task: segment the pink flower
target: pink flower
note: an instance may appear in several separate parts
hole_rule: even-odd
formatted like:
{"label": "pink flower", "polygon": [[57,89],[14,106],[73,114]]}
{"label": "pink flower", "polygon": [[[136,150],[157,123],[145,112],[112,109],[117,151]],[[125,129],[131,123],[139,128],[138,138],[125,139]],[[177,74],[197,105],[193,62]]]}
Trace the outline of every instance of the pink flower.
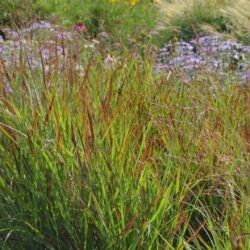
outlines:
{"label": "pink flower", "polygon": [[87,32],[87,28],[86,27],[82,22],[77,22],[79,23],[75,23],[73,27],[73,30],[77,32],[84,32],[82,33]]}

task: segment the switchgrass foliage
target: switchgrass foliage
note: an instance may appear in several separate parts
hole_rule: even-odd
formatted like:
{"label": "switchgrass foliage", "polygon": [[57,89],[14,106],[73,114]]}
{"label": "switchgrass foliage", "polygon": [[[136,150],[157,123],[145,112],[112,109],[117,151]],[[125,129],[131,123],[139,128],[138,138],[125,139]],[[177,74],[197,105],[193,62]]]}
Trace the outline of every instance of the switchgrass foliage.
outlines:
{"label": "switchgrass foliage", "polygon": [[[250,221],[249,213],[250,111],[250,86],[228,80],[223,82],[214,74],[205,74],[187,85],[175,76],[154,73],[152,50],[146,51],[142,59],[127,51],[119,52],[119,57],[109,68],[103,61],[103,49],[94,53],[78,54],[64,60],[65,66],[63,71],[58,70],[59,57],[54,59],[48,69],[43,66],[35,72],[30,70],[21,62],[19,66],[13,64],[10,70],[0,60],[0,246],[4,249],[250,249],[249,235]],[[38,13],[42,15],[52,15],[66,23],[83,20],[94,33],[104,29],[114,33],[114,37],[138,35],[135,28],[141,22],[147,24],[146,14],[149,8],[143,13],[143,0],[134,6],[124,3],[109,3],[101,1],[71,1],[70,8],[64,10],[67,1],[46,1],[32,1],[34,12],[29,12],[27,23]],[[23,6],[25,1],[7,1],[0,6],[5,6],[4,22],[19,22],[27,11]],[[192,14],[172,17],[171,25],[178,24],[190,26],[193,13],[196,21],[200,20],[200,11],[192,12],[193,8],[189,8]],[[85,68],[83,76],[71,67],[77,61]],[[12,88],[12,93],[5,92],[7,86]],[[172,25],[167,32],[172,35]],[[204,6],[201,13],[208,13]],[[232,13],[230,9],[225,9],[226,13]],[[76,51],[83,51],[77,46]],[[110,58],[117,56],[113,53]]]}
{"label": "switchgrass foliage", "polygon": [[163,30],[163,38],[174,39],[176,38],[186,40],[193,38],[199,34],[208,34],[222,32],[228,33],[246,43],[250,43],[250,18],[249,14],[250,4],[250,0],[240,0],[238,1],[226,0],[155,0],[156,4],[162,14],[162,18],[160,20],[158,29]]}
{"label": "switchgrass foliage", "polygon": [[[205,80],[193,82],[189,85],[162,75],[155,75],[149,56],[137,61],[125,52],[113,68],[107,69],[99,56],[90,57],[85,66],[85,73],[82,77],[69,68],[63,72],[30,72],[21,67],[12,72],[5,72],[1,67],[0,133],[0,243],[3,249],[185,249],[249,249],[250,244],[249,237],[250,220],[249,215],[249,191],[250,133],[249,129],[250,93],[249,85],[241,86],[228,81],[222,84],[215,76],[207,76]],[[7,95],[4,90],[4,76],[8,76],[13,93]]]}

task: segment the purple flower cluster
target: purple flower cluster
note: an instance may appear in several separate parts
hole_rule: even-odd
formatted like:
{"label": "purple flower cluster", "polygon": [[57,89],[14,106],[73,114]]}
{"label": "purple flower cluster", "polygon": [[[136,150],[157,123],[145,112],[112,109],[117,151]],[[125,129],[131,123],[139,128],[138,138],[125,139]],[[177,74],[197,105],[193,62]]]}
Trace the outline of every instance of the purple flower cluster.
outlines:
{"label": "purple flower cluster", "polygon": [[31,37],[35,34],[43,31],[44,32],[48,32],[52,38],[59,39],[71,40],[74,38],[73,37],[72,33],[64,30],[60,30],[58,29],[50,23],[49,22],[41,21],[42,22],[33,23],[30,27],[21,29],[22,30],[16,31],[15,31],[9,28],[4,28],[3,31],[5,34],[6,40],[19,41],[17,40],[26,39],[27,37]]}
{"label": "purple flower cluster", "polygon": [[183,78],[191,80],[200,74],[206,72],[215,74],[220,77],[225,77],[228,75],[235,77],[235,79],[245,83],[250,77],[250,46],[245,46],[235,41],[227,40],[225,36],[219,35],[221,36],[208,36],[202,37],[196,40],[192,40],[188,42],[179,42],[167,44],[160,50],[155,67],[157,71],[167,70],[168,71],[181,73]]}
{"label": "purple flower cluster", "polygon": [[30,33],[40,29],[46,29],[52,32],[56,31],[56,30],[52,24],[48,22],[42,21],[41,22],[35,23],[34,23],[29,27],[21,30],[20,33],[21,34]]}
{"label": "purple flower cluster", "polygon": [[[17,32],[8,28],[2,29],[5,34],[5,39],[0,39],[0,56],[5,62],[6,66],[10,66],[14,67],[21,64],[20,59],[22,54],[23,63],[28,64],[33,70],[41,66],[41,55],[44,62],[47,63],[51,60],[56,57],[60,57],[63,52],[63,48],[59,45],[61,40],[72,40],[74,33],[67,31],[62,31],[58,29],[50,23],[42,21],[37,23],[33,23],[30,27],[22,29]],[[39,31],[43,35],[45,31],[49,34],[48,40],[39,42],[34,38],[34,34],[39,35]],[[57,39],[57,43],[55,42]]]}
{"label": "purple flower cluster", "polygon": [[[17,32],[7,28],[2,29],[1,32],[4,32],[4,37],[0,35],[0,59],[4,64],[6,68],[12,72],[16,72],[16,69],[21,66],[33,71],[42,69],[43,66],[46,74],[50,74],[51,70],[55,70],[64,71],[67,64],[70,61],[71,70],[73,70],[81,75],[83,74],[83,68],[77,62],[76,58],[72,59],[72,49],[69,48],[70,46],[77,36],[77,32],[73,30],[69,31],[63,30],[47,22],[39,22],[31,25],[30,27],[22,29]],[[5,84],[6,92],[11,92],[11,87],[9,82],[8,84],[8,79],[5,79]]]}
{"label": "purple flower cluster", "polygon": [[56,57],[61,58],[63,50],[61,46],[57,45],[54,41],[50,41],[45,43],[39,44],[33,41],[28,41],[24,40],[14,41],[8,40],[10,41],[0,42],[0,56],[3,60],[5,64],[9,68],[14,68],[19,67],[22,63],[22,65],[32,69],[35,70],[42,67],[41,55],[44,63],[47,64]]}

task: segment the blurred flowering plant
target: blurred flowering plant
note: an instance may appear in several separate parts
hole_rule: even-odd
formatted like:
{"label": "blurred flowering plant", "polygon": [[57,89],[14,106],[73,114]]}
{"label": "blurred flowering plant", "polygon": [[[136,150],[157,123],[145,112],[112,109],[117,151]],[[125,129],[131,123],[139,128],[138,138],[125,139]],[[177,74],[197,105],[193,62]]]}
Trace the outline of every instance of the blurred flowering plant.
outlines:
{"label": "blurred flowering plant", "polygon": [[79,23],[75,23],[73,26],[73,30],[77,32],[83,32],[81,33],[87,32],[87,28],[86,27],[82,22],[77,22]]}
{"label": "blurred flowering plant", "polygon": [[205,36],[198,39],[187,42],[182,41],[165,45],[160,51],[157,61],[156,67],[156,71],[165,70],[172,72],[180,72],[180,69],[185,77],[195,77],[204,72],[211,74],[214,73],[222,77],[226,77],[230,73],[234,75],[235,78],[245,83],[249,81],[250,75],[249,65],[250,61],[250,46],[244,45],[232,40],[228,40],[226,36],[220,35],[215,36]]}
{"label": "blurred flowering plant", "polygon": [[131,4],[132,6],[136,5],[139,1],[140,0],[111,0],[109,1],[113,3],[122,2],[127,2]]}

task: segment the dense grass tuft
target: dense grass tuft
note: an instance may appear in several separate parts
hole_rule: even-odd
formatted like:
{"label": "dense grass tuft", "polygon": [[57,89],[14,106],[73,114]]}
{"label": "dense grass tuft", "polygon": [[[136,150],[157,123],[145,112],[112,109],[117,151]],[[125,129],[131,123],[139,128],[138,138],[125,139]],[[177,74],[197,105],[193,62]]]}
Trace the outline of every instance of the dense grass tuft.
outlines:
{"label": "dense grass tuft", "polygon": [[250,25],[249,12],[250,4],[249,0],[241,0],[236,2],[231,0],[175,0],[171,1],[165,0],[155,0],[156,4],[161,12],[162,16],[160,20],[159,29],[162,30],[161,35],[165,41],[168,40],[180,39],[187,40],[197,37],[197,34],[202,35],[218,33],[222,32],[227,33],[239,39],[247,44],[250,42],[249,37],[250,31],[249,29]]}
{"label": "dense grass tuft", "polygon": [[[67,51],[60,58],[57,52],[46,64],[42,59],[41,68],[35,69],[24,63],[26,54],[20,50],[20,61],[7,67],[0,55],[0,247],[4,249],[244,249],[250,249],[249,182],[250,142],[250,85],[237,83],[229,77],[223,81],[215,74],[202,73],[187,85],[172,72],[158,73],[154,71],[154,57],[155,49],[147,46],[148,39],[147,35],[156,20],[151,1],[140,1],[135,5],[123,2],[113,3],[102,0],[71,1],[70,9],[65,0],[51,1],[6,1],[0,7],[0,23],[21,26],[45,16],[55,16],[60,25],[69,25],[79,21],[84,22],[89,30],[91,38],[101,31],[107,31],[112,38],[87,49],[89,36],[75,34],[76,39],[72,42],[55,40]],[[189,6],[188,12],[181,4],[177,9],[167,9],[167,23],[165,39],[190,39],[202,25],[208,25],[213,30],[228,31],[242,39],[246,37],[248,27],[234,21],[231,1],[209,1],[211,5]],[[33,46],[40,46],[48,38],[43,34]],[[33,10],[25,17],[27,3],[32,3]],[[228,6],[220,13],[217,4]],[[166,2],[168,6],[176,6],[177,1]],[[115,41],[124,42],[112,50]],[[241,0],[242,6],[249,1]],[[242,17],[246,14],[237,9]],[[14,41],[0,41],[7,44]]]}
{"label": "dense grass tuft", "polygon": [[110,249],[165,248],[172,249],[183,248],[200,249],[205,248],[230,249],[241,244],[246,247],[250,244],[247,236],[249,225],[249,206],[248,202],[249,188],[249,115],[250,91],[249,86],[234,86],[229,82],[222,87],[215,79],[189,84],[168,80],[163,76],[156,76],[152,69],[152,63],[146,59],[142,62],[124,55],[123,61],[113,69],[107,70],[99,59],[92,59],[89,63],[83,79],[75,75],[74,82],[66,75],[55,76],[52,86],[44,88],[42,74],[38,74],[34,80],[29,73],[25,78],[18,74],[11,84],[15,90],[13,94],[1,99],[0,148],[0,183],[1,187],[0,202],[0,237],[2,246],[12,250],[18,245],[19,249]]}

